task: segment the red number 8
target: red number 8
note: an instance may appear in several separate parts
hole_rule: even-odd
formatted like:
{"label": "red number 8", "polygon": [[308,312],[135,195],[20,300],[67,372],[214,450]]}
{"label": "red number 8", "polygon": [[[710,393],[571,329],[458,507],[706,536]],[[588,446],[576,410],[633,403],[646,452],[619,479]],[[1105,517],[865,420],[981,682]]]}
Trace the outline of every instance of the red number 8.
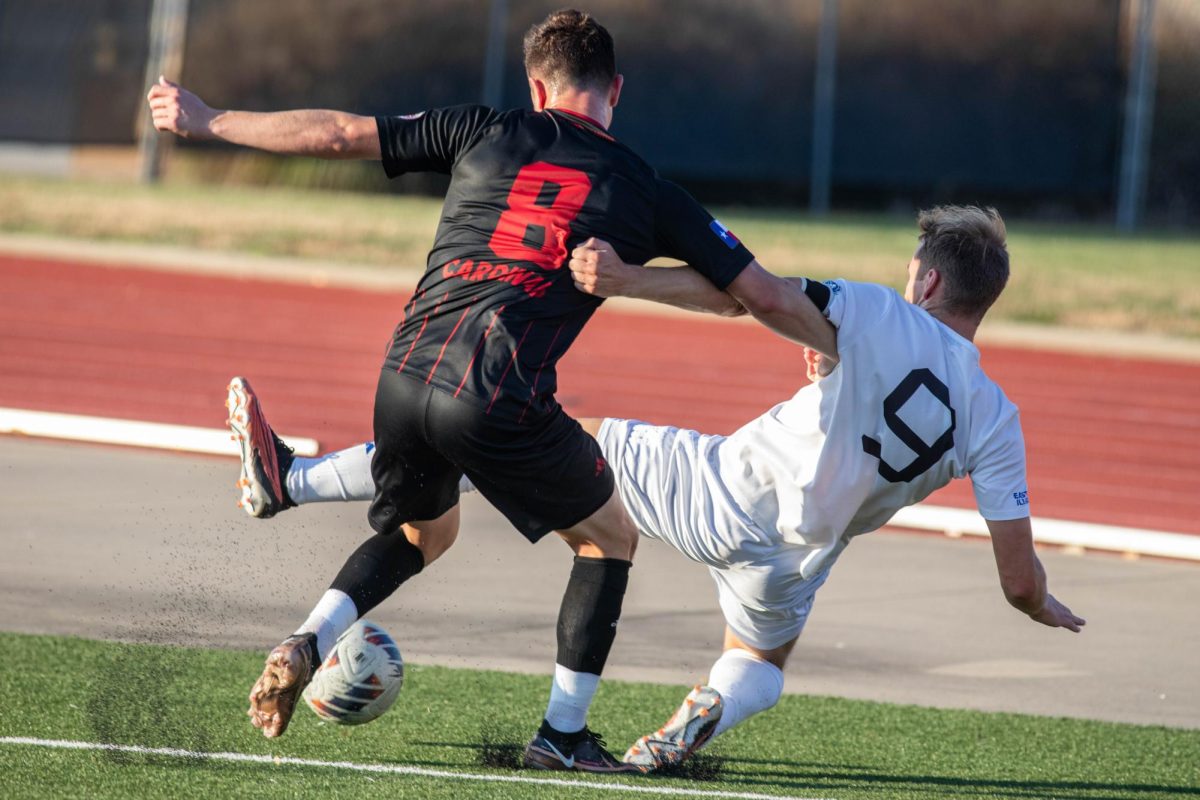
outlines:
{"label": "red number 8", "polygon": [[[501,216],[489,243],[491,250],[500,258],[532,263],[546,270],[560,269],[567,257],[566,241],[570,233],[570,225],[582,208],[591,190],[591,182],[585,172],[542,162],[524,166],[518,173],[507,200],[508,208]],[[558,185],[559,191],[550,206],[536,204],[546,183]],[[543,227],[542,247],[531,247],[525,242],[529,227]]]}

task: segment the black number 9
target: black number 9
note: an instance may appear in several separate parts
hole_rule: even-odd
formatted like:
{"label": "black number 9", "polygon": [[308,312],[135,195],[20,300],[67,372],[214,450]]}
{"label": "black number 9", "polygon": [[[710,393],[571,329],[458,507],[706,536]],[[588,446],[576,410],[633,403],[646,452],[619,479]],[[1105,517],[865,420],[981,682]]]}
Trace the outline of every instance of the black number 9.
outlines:
{"label": "black number 9", "polygon": [[[900,440],[916,454],[914,460],[903,469],[897,470],[881,458],[882,446],[880,442],[866,435],[862,437],[863,448],[866,453],[879,460],[878,472],[883,478],[893,483],[910,482],[936,464],[954,445],[953,435],[956,425],[956,414],[949,401],[949,389],[928,368],[913,369],[883,402],[884,419],[887,426]],[[926,444],[900,417],[898,412],[923,385],[950,413],[950,426],[931,444]]]}

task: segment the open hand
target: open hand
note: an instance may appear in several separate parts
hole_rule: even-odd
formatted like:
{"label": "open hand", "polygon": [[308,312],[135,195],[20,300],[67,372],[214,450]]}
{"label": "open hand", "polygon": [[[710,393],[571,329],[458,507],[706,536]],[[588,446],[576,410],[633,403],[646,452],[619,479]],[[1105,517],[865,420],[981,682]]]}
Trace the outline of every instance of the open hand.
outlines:
{"label": "open hand", "polygon": [[147,97],[151,109],[154,126],[157,130],[174,133],[184,138],[201,139],[211,138],[210,125],[217,112],[205,104],[198,96],[175,83],[160,76],[159,80],[150,90]]}
{"label": "open hand", "polygon": [[1068,608],[1051,595],[1047,594],[1046,601],[1041,610],[1030,615],[1032,620],[1051,627],[1061,627],[1077,633],[1086,624],[1086,620],[1073,614]]}

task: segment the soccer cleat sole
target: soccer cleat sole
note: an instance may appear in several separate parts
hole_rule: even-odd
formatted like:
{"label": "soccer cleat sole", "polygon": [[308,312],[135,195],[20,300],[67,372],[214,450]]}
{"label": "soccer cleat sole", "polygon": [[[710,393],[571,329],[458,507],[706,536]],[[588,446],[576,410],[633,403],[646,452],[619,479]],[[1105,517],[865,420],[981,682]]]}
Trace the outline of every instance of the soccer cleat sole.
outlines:
{"label": "soccer cleat sole", "polygon": [[247,713],[254,727],[259,728],[267,738],[276,738],[286,732],[304,689],[311,680],[313,669],[312,659],[301,639],[290,637],[269,653],[262,673],[252,689],[249,697],[250,707]]}
{"label": "soccer cleat sole", "polygon": [[722,713],[722,701],[719,693],[710,687],[696,686],[671,718],[660,729],[637,740],[625,754],[623,761],[646,773],[677,766],[701,748],[714,735]]}
{"label": "soccer cleat sole", "polygon": [[525,768],[549,771],[566,771],[574,769],[574,765],[565,763],[556,754],[530,744],[525,750],[522,763]]}
{"label": "soccer cleat sole", "polygon": [[240,494],[238,505],[250,516],[256,518],[269,518],[279,510],[279,498],[273,497],[254,469],[256,454],[268,481],[271,469],[278,475],[279,468],[269,427],[264,418],[253,390],[244,378],[236,377],[228,384],[226,406],[229,411],[228,424],[233,434],[231,438],[238,444],[240,455],[240,476],[236,484]]}

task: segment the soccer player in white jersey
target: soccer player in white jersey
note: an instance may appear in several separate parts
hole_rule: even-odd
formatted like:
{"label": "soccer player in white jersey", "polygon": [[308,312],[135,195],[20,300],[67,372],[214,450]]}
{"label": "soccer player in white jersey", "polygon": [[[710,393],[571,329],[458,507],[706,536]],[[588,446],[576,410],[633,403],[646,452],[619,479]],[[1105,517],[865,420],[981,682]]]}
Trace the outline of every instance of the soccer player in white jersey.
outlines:
{"label": "soccer player in white jersey", "polygon": [[[1004,223],[993,208],[941,207],[919,214],[920,242],[910,263],[904,296],[882,286],[838,280],[821,283],[797,279],[795,296],[781,298],[778,315],[823,313],[829,328],[805,343],[837,358],[805,348],[809,385],[727,437],[619,419],[584,420],[614,471],[622,500],[643,535],[663,541],[710,569],[727,625],[724,652],[666,725],[631,745],[624,759],[648,772],[677,764],[723,731],[776,704],[783,690],[783,667],[807,619],[816,592],[850,539],[883,526],[899,509],[916,503],[955,478],[971,478],[978,508],[989,528],[1002,589],[1008,602],[1037,622],[1078,632],[1085,623],[1047,592],[1045,574],[1033,548],[1023,442],[1017,408],[983,372],[973,339],[984,314],[1004,289],[1009,272]],[[655,269],[622,264],[603,242],[592,241],[577,249],[570,263],[579,290],[602,296],[627,295],[728,314],[734,302],[690,269]],[[283,485],[264,486],[252,453],[243,463],[244,498],[251,514],[264,517],[292,504],[328,500],[369,500],[373,494],[367,444],[318,459],[292,459]],[[239,378],[231,389],[231,424],[245,432],[246,419],[265,425],[256,397]],[[344,614],[333,623],[320,604],[303,629],[331,642],[352,617]],[[325,608],[337,607],[343,598],[325,598]]]}

